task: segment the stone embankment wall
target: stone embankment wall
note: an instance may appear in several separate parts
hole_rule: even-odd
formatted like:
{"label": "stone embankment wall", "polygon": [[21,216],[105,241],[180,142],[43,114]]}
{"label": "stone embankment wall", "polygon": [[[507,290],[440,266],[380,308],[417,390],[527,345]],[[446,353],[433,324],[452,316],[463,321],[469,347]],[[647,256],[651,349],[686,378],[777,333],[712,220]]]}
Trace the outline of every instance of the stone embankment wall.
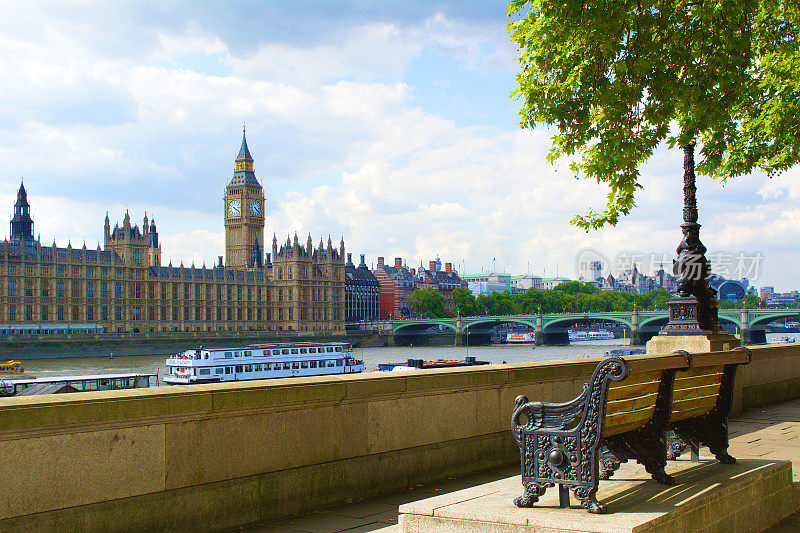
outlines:
{"label": "stone embankment wall", "polygon": [[[218,530],[308,511],[447,477],[518,462],[518,451],[509,431],[513,399],[519,394],[546,401],[565,401],[577,395],[599,360],[583,359],[398,373],[308,378],[0,399],[0,531]],[[739,373],[737,401],[738,409],[800,395],[800,345],[753,348],[754,362]]]}

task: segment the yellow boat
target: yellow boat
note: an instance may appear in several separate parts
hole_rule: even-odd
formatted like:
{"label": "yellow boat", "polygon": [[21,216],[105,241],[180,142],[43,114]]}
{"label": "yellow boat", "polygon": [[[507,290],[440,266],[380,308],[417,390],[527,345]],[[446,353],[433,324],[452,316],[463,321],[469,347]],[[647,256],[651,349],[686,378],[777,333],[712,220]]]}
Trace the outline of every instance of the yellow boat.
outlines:
{"label": "yellow boat", "polygon": [[0,374],[20,374],[24,372],[24,368],[20,361],[12,360],[4,362],[0,362]]}

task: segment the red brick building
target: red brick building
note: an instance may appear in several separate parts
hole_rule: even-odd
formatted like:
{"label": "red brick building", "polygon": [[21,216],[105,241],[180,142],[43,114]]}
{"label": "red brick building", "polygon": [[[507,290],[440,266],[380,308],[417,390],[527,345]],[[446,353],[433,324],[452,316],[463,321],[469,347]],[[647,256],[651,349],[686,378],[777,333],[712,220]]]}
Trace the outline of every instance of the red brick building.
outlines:
{"label": "red brick building", "polygon": [[380,285],[380,317],[384,319],[401,318],[411,316],[411,310],[405,302],[418,287],[419,281],[415,276],[412,269],[403,266],[401,258],[395,258],[393,266],[385,265],[383,257],[378,257],[377,269],[373,272]]}
{"label": "red brick building", "polygon": [[452,310],[452,292],[456,287],[468,286],[452,268],[452,263],[445,263],[445,270],[440,270],[441,263],[436,261],[430,261],[428,270],[421,267],[418,271],[403,265],[402,258],[394,258],[394,266],[385,265],[383,257],[379,257],[377,267],[374,273],[380,285],[380,315],[382,319],[400,318],[412,316],[413,312],[406,302],[415,290],[429,287],[438,291],[445,298],[445,310]]}

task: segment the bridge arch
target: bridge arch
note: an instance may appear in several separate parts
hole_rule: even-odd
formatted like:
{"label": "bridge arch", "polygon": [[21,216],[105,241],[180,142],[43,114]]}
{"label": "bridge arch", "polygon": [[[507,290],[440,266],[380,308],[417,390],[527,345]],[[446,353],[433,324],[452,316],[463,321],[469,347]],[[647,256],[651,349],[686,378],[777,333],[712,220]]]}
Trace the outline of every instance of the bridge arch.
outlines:
{"label": "bridge arch", "polygon": [[558,324],[571,324],[577,322],[584,321],[599,320],[619,323],[632,329],[632,323],[631,318],[623,315],[611,314],[607,315],[596,313],[588,313],[586,314],[578,314],[562,315],[546,319],[543,324],[543,331],[548,333],[548,328]]}
{"label": "bridge arch", "polygon": [[453,331],[456,330],[455,325],[452,320],[448,321],[448,319],[421,319],[417,320],[409,321],[399,324],[393,324],[393,334],[397,334],[400,330],[407,329],[419,329],[437,326],[445,327]]}
{"label": "bridge arch", "polygon": [[462,322],[462,332],[473,326],[486,325],[496,325],[509,323],[525,325],[534,328],[536,327],[536,318],[525,318],[510,316],[500,316],[496,317],[489,317],[472,319]]}

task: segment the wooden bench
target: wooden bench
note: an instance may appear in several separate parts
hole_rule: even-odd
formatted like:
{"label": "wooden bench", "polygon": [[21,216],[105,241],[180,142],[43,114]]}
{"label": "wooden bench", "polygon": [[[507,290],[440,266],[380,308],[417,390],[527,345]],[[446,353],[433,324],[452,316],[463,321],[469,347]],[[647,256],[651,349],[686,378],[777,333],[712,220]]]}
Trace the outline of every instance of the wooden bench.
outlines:
{"label": "wooden bench", "polygon": [[691,355],[685,352],[679,352],[690,359],[690,368],[676,374],[669,427],[675,433],[669,438],[668,458],[673,459],[680,455],[688,446],[691,450],[691,458],[695,461],[699,461],[699,445],[707,445],[720,463],[735,464],[736,460],[728,452],[728,434],[727,419],[731,411],[736,370],[740,364],[750,364],[751,354],[749,349],[743,347],[727,352],[719,352]]}
{"label": "wooden bench", "polygon": [[637,459],[658,483],[671,484],[675,481],[665,473],[667,444],[666,437],[676,370],[690,367],[688,354],[674,354],[663,356],[609,357],[599,363],[581,395],[569,402],[557,404],[553,403],[529,402],[525,396],[517,396],[512,417],[512,432],[520,448],[524,494],[513,501],[519,507],[531,507],[548,487],[558,485],[560,506],[569,507],[569,488],[589,512],[602,513],[606,508],[596,500],[602,446],[606,447],[620,460]]}

